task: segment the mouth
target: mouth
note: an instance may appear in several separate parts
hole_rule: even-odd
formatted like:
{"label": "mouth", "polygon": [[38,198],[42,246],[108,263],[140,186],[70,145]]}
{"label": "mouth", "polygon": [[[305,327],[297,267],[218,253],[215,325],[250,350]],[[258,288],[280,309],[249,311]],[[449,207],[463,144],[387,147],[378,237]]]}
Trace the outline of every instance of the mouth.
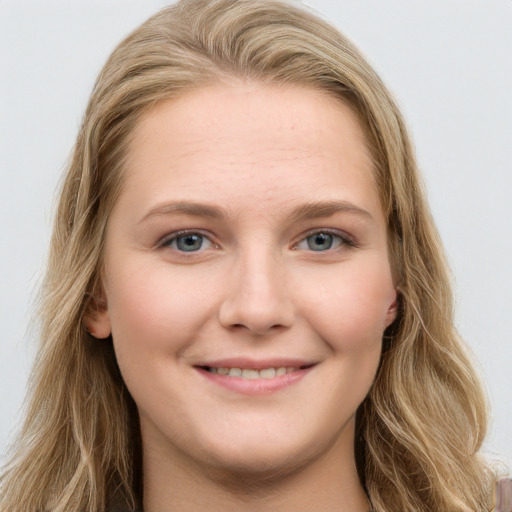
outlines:
{"label": "mouth", "polygon": [[211,383],[238,394],[266,396],[285,389],[300,382],[317,364],[294,361],[255,362],[246,360],[230,361],[225,361],[196,366],[196,370]]}
{"label": "mouth", "polygon": [[268,380],[288,374],[292,374],[305,369],[311,368],[314,364],[309,364],[310,365],[294,366],[295,367],[287,366],[268,367],[260,369],[254,368],[232,367],[200,366],[200,368],[210,373],[228,377],[235,377],[250,380],[263,379]]}

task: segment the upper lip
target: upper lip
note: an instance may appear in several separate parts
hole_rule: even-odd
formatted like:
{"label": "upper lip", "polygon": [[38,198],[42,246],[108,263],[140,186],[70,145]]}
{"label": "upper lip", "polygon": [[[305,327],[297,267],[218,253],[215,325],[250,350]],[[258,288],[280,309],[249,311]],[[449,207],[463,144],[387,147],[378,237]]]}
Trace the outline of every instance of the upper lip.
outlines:
{"label": "upper lip", "polygon": [[279,358],[257,359],[243,357],[231,358],[227,358],[204,361],[194,366],[201,367],[224,368],[239,368],[260,370],[268,368],[281,368],[279,367],[296,368],[309,367],[318,363],[315,361],[299,358]]}

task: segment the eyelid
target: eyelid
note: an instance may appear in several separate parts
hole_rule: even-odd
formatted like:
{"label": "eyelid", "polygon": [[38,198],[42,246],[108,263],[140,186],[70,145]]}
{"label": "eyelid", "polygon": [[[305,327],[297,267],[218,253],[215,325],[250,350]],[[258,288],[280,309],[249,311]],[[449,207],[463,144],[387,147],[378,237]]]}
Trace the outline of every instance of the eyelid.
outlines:
{"label": "eyelid", "polygon": [[[357,243],[353,237],[344,231],[339,230],[332,228],[315,228],[302,233],[295,243],[292,245],[292,249],[296,249],[299,244],[304,241],[309,237],[320,233],[327,234],[340,238],[342,241],[341,247],[345,246],[350,247],[357,247]],[[332,251],[338,249],[338,248],[322,251],[318,252],[327,252]]]}
{"label": "eyelid", "polygon": [[[302,233],[297,239],[297,241],[292,244],[292,249],[296,249],[299,243],[302,242],[309,237],[316,234],[323,233],[339,237],[342,241],[342,246],[354,247],[358,246],[354,238],[344,231],[331,228],[315,228]],[[187,228],[169,233],[160,238],[155,245],[155,248],[162,248],[167,247],[170,242],[180,237],[195,234],[200,235],[209,240],[212,245],[218,249],[219,245],[210,234],[201,229]]]}
{"label": "eyelid", "polygon": [[163,248],[168,247],[169,243],[178,238],[189,235],[199,235],[209,240],[213,247],[218,247],[218,244],[214,241],[212,236],[200,229],[186,228],[188,229],[184,229],[169,233],[160,238],[158,242],[155,244],[155,248]]}

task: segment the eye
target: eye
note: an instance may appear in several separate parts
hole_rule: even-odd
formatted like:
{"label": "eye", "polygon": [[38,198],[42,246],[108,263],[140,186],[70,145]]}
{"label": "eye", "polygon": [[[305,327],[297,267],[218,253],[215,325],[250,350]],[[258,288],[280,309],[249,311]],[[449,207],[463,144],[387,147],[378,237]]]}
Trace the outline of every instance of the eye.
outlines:
{"label": "eye", "polygon": [[340,235],[325,231],[319,231],[308,236],[299,242],[296,247],[297,249],[314,251],[318,252],[322,251],[326,251],[337,248],[345,244],[352,245],[348,240]]}
{"label": "eye", "polygon": [[160,245],[164,247],[168,247],[181,252],[196,252],[211,248],[213,244],[207,237],[199,233],[188,232],[186,233],[174,235],[164,240]]}

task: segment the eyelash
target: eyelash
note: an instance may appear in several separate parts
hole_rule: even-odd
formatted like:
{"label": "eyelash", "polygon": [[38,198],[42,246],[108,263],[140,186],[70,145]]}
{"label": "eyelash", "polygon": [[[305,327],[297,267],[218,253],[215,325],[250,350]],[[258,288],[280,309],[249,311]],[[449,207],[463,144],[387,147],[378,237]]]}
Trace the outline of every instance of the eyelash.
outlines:
{"label": "eyelash", "polygon": [[[315,229],[301,236],[300,240],[292,246],[293,249],[297,249],[299,245],[304,242],[306,243],[310,237],[322,235],[327,235],[339,239],[339,244],[334,248],[329,247],[328,249],[315,251],[314,249],[308,249],[312,252],[331,252],[341,247],[354,248],[358,246],[351,237],[344,233],[330,229]],[[181,238],[196,236],[202,237],[202,241],[206,240],[213,246],[217,245],[210,237],[199,230],[184,230],[173,233],[166,236],[156,244],[158,248],[170,248],[172,243],[177,241]],[[202,242],[200,249],[195,251],[185,251],[173,248],[176,251],[184,254],[188,253],[198,253],[202,248],[203,243]]]}
{"label": "eyelash", "polygon": [[[188,229],[169,234],[162,239],[157,243],[157,247],[162,248],[170,247],[172,242],[174,242],[181,238],[196,236],[200,236],[204,240],[208,240],[212,246],[216,245],[211,239],[210,237],[199,230]],[[187,251],[182,251],[175,249],[177,252],[186,253]],[[200,251],[189,251],[191,253]]]}
{"label": "eyelash", "polygon": [[331,252],[342,247],[351,248],[357,247],[357,245],[352,237],[343,232],[331,229],[314,229],[301,236],[300,240],[293,247],[294,249],[298,247],[298,245],[304,242],[307,243],[308,239],[314,236],[324,235],[328,235],[337,238],[340,242],[338,246],[334,248],[329,248],[324,251],[316,251],[310,248],[311,252]]}

